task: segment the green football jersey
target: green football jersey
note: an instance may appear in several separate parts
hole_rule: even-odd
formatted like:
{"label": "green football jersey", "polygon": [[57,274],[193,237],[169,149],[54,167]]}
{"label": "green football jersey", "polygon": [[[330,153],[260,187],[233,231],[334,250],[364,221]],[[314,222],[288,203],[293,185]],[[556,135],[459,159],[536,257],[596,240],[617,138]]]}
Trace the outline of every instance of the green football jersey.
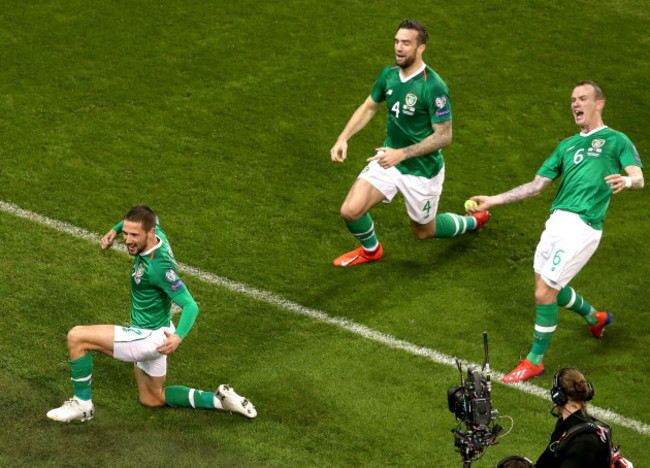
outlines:
{"label": "green football jersey", "polygon": [[[155,234],[158,241],[154,248],[135,256],[131,280],[131,326],[136,328],[155,329],[169,326],[171,319],[171,305],[173,301],[182,306],[194,301],[182,280],[178,276],[173,252],[164,232],[157,223],[155,230]],[[122,221],[112,229],[119,233],[122,229]],[[180,336],[184,338],[186,331]]]}
{"label": "green football jersey", "polygon": [[563,176],[550,211],[560,209],[578,214],[584,222],[596,229],[602,230],[606,212],[613,192],[603,179],[608,175],[620,173],[622,168],[632,165],[642,167],[641,159],[636,149],[628,137],[622,133],[604,126],[588,133],[579,133],[561,142],[552,154],[544,163],[536,174],[553,179]]}
{"label": "green football jersey", "polygon": [[[388,113],[386,127],[386,139],[383,146],[400,149],[420,142],[433,133],[432,124],[447,121],[452,118],[448,87],[436,72],[425,65],[417,72],[403,80],[397,65],[384,68],[380,74],[371,93],[371,98],[378,103],[386,100]],[[402,173],[430,178],[438,174],[444,164],[441,149],[431,153],[417,157],[406,159],[395,167]]]}

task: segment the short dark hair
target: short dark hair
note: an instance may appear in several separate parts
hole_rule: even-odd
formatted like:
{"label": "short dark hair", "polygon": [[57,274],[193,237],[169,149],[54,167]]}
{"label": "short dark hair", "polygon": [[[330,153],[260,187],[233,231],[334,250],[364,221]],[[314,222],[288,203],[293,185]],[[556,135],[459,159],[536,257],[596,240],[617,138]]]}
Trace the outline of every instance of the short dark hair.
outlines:
{"label": "short dark hair", "polygon": [[157,217],[155,213],[152,209],[145,205],[135,205],[126,213],[123,219],[126,221],[137,223],[140,223],[145,231],[149,231],[155,227],[157,223]]}
{"label": "short dark hair", "polygon": [[406,19],[399,25],[398,29],[408,29],[417,31],[418,35],[417,43],[418,41],[418,46],[422,44],[426,45],[428,42],[428,33],[425,25],[418,21]]}
{"label": "short dark hair", "polygon": [[589,80],[582,80],[584,81],[579,81],[575,86],[576,88],[580,86],[586,86],[584,85],[592,86],[594,90],[596,100],[600,100],[605,101],[605,97],[603,92],[601,88],[596,82]]}

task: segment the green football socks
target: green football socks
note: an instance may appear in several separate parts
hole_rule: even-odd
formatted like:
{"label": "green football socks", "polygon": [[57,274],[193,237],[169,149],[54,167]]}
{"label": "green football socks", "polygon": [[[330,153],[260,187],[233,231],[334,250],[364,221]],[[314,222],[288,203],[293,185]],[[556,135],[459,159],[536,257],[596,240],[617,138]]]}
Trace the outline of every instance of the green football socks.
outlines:
{"label": "green football socks", "polygon": [[222,409],[221,402],[217,400],[215,400],[213,392],[207,392],[183,386],[170,386],[165,388],[165,400],[168,405],[174,407],[206,408],[207,409]]}
{"label": "green football socks", "polygon": [[543,356],[549,345],[558,323],[558,304],[555,302],[551,304],[536,304],[537,311],[534,332],[534,342],[530,352],[526,357],[530,362],[537,366],[541,364]]}
{"label": "green football socks", "polygon": [[93,364],[91,353],[89,352],[74,361],[69,360],[71,371],[71,379],[73,383],[73,389],[74,395],[81,400],[87,401],[91,399],[91,383]]}
{"label": "green football socks", "polygon": [[434,237],[437,238],[448,238],[458,236],[464,234],[477,228],[477,220],[471,216],[463,216],[451,213],[444,213],[436,216],[435,220],[436,224],[436,231]]}
{"label": "green football socks", "polygon": [[594,314],[597,311],[569,286],[565,286],[559,293],[557,297],[557,302],[559,306],[564,307],[577,313],[585,319],[589,325],[596,325],[598,321]]}
{"label": "green football socks", "polygon": [[371,252],[375,251],[379,244],[375,233],[373,220],[369,213],[365,213],[361,218],[353,222],[347,222],[345,223],[350,232],[361,242],[361,244],[366,251]]}
{"label": "green football socks", "polygon": [[[436,228],[435,238],[448,238],[458,236],[464,234],[477,228],[477,222],[475,218],[471,216],[463,216],[451,213],[446,213],[435,216]],[[366,213],[359,219],[353,222],[347,222],[345,223],[350,232],[358,239],[365,250],[371,252],[377,249],[378,243],[377,237],[374,228],[374,223],[369,213]]]}

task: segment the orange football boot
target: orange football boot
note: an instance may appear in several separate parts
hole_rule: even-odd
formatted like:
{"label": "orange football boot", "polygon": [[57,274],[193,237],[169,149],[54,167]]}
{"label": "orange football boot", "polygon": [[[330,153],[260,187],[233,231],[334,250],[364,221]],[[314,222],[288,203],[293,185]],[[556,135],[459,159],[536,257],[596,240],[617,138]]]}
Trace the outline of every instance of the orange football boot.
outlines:
{"label": "orange football boot", "polygon": [[334,265],[343,267],[350,266],[373,261],[378,260],[383,257],[383,250],[381,244],[378,244],[377,249],[371,253],[367,251],[361,246],[356,249],[338,257],[333,262]]}
{"label": "orange football boot", "polygon": [[519,365],[510,373],[503,377],[503,382],[508,383],[522,382],[531,378],[537,376],[544,374],[544,366],[541,362],[539,366],[532,364],[527,358],[522,360],[521,360]]}

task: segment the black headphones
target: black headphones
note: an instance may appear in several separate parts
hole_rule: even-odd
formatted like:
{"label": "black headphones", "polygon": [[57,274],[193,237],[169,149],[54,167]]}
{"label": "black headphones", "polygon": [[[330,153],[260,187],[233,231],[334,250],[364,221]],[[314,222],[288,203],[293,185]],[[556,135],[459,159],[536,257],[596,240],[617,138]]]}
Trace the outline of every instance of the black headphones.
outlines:
{"label": "black headphones", "polygon": [[[554,375],[553,381],[553,385],[550,392],[552,401],[555,406],[564,406],[568,401],[568,397],[565,390],[562,387],[560,381],[560,375],[561,371]],[[589,401],[593,398],[594,394],[594,390],[593,385],[590,381],[587,381],[588,392],[584,399],[585,401]],[[573,368],[577,370],[582,373],[579,369]]]}

